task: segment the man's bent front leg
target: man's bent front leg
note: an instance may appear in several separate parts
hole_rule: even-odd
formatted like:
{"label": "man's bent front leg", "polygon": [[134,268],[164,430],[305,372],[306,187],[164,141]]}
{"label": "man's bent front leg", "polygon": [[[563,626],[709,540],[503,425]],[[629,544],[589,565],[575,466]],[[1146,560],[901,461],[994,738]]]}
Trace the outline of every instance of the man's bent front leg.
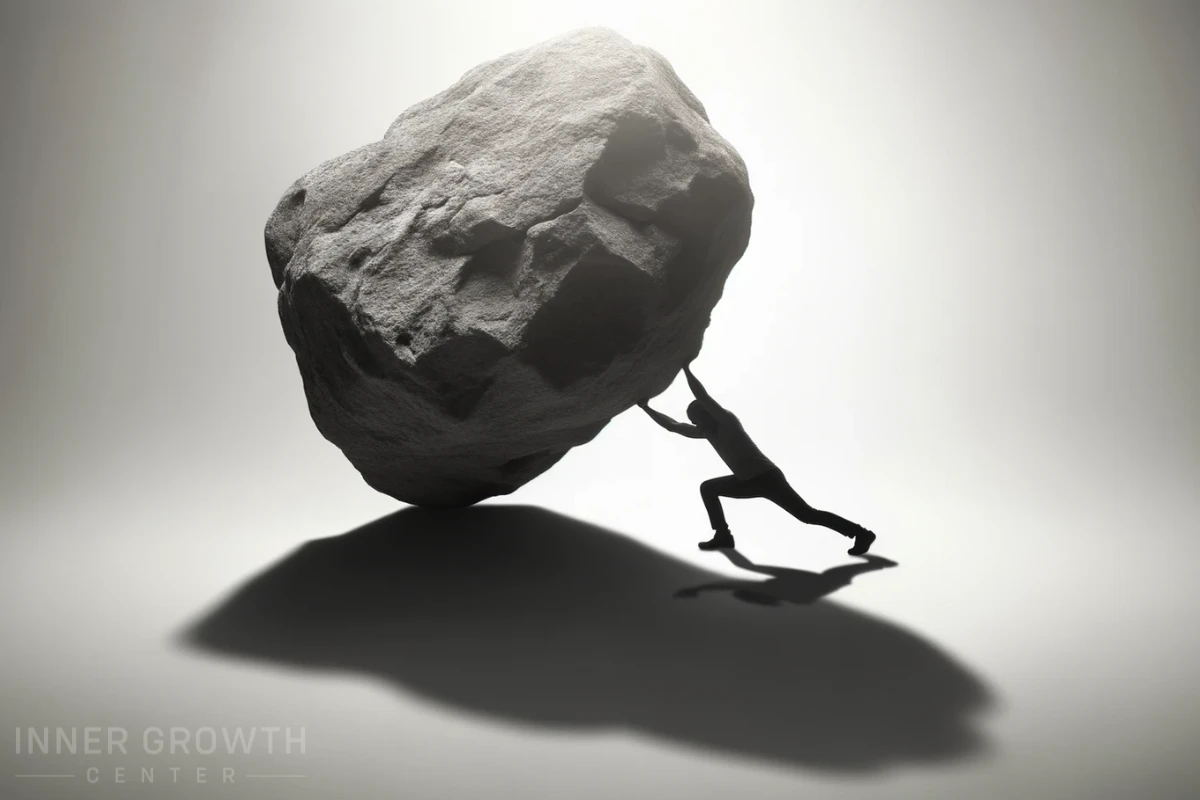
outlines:
{"label": "man's bent front leg", "polygon": [[713,539],[699,544],[700,549],[709,550],[731,548],[735,546],[733,538],[729,530],[720,500],[721,495],[727,495],[732,491],[736,491],[736,487],[739,482],[735,476],[731,475],[726,477],[711,479],[703,482],[700,487],[701,496],[706,508],[714,534]]}
{"label": "man's bent front leg", "polygon": [[729,529],[719,497],[725,493],[737,483],[737,479],[732,475],[724,477],[711,479],[701,482],[700,491],[713,530]]}

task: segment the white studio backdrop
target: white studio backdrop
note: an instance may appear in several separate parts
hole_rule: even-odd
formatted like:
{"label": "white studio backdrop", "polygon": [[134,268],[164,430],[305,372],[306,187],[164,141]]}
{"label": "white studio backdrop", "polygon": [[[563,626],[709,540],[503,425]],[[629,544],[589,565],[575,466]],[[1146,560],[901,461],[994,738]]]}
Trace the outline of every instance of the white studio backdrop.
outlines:
{"label": "white studio backdrop", "polygon": [[[0,492],[4,510],[5,690],[18,726],[51,716],[147,719],[304,707],[314,729],[343,744],[325,756],[381,795],[397,786],[396,763],[416,796],[638,796],[646,785],[685,796],[960,797],[1173,797],[1196,778],[1194,592],[1186,562],[1196,555],[1200,315],[1200,22],[1188,3],[644,2],[585,3],[63,3],[11,5],[3,13],[3,282],[0,286]],[[756,197],[752,243],[727,283],[695,370],[812,502],[878,530],[877,551],[901,567],[861,578],[835,600],[914,630],[971,668],[999,700],[981,726],[996,746],[990,757],[942,769],[914,768],[858,780],[717,757],[615,731],[580,737],[473,720],[367,682],[196,658],[168,643],[172,630],[308,539],[338,535],[398,507],[370,489],[310,422],[294,361],[279,328],[261,228],[286,186],[317,163],[379,137],[399,111],[449,85],[474,64],[575,28],[599,23],[664,53],[746,161]],[[725,470],[704,444],[667,435],[634,409],[505,502],[542,506],[625,534],[680,559],[723,573],[733,568],[693,546],[709,534],[696,484]],[[765,501],[730,501],[728,516],[743,550],[760,561],[817,570],[848,561],[843,538],[799,525]],[[690,396],[681,380],[655,404],[678,418]]]}

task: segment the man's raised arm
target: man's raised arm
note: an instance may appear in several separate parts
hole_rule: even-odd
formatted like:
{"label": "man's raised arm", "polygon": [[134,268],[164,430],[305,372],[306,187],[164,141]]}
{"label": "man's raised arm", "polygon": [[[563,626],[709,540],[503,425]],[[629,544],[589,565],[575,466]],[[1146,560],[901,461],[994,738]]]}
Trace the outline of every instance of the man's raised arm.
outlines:
{"label": "man's raised arm", "polygon": [[699,429],[692,425],[679,422],[666,415],[652,409],[648,405],[648,400],[642,400],[637,403],[655,422],[667,430],[691,438],[704,438]]}
{"label": "man's raised arm", "polygon": [[695,397],[711,414],[716,415],[728,412],[711,397],[697,378],[692,373],[690,369],[690,364],[685,364],[683,368],[689,387]]}

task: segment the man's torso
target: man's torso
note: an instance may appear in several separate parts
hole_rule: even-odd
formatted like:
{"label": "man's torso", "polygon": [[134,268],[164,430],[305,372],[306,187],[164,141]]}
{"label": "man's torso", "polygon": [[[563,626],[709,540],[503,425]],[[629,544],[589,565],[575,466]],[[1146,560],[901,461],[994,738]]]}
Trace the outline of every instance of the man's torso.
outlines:
{"label": "man's torso", "polygon": [[739,420],[732,413],[726,412],[715,416],[717,422],[716,431],[708,440],[721,458],[729,467],[735,476],[742,479],[755,477],[775,468],[774,463],[767,458],[748,436]]}

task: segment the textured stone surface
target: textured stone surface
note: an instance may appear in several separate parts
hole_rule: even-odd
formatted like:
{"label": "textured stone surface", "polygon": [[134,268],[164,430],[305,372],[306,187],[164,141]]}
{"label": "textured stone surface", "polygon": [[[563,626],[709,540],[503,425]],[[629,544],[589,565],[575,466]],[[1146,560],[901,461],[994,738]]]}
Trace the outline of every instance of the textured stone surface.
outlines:
{"label": "textured stone surface", "polygon": [[297,358],[312,415],[321,433],[341,449],[371,486],[402,501],[422,505],[462,505],[512,491],[552,466],[571,448],[591,440],[613,416],[668,386],[689,354],[696,352],[728,273],[747,245],[753,201],[743,161],[709,124],[703,107],[661,56],[606,29],[587,29],[481,64],[452,87],[402,113],[380,140],[318,166],[289,188],[266,224],[266,244],[284,332]]}

